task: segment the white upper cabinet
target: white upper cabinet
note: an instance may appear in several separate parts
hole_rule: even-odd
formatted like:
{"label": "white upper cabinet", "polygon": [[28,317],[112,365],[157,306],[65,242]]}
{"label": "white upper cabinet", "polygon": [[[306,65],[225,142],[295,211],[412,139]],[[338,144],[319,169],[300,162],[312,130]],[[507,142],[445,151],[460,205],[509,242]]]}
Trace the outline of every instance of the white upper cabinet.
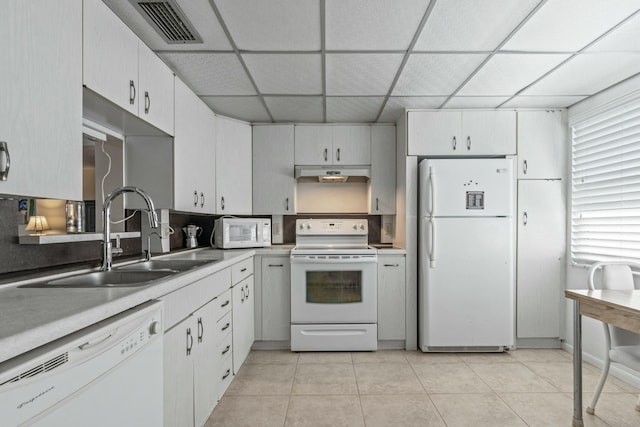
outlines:
{"label": "white upper cabinet", "polygon": [[371,141],[370,126],[366,125],[353,126],[349,125],[331,125],[327,126],[319,125],[295,125],[295,165],[367,165],[371,164]]}
{"label": "white upper cabinet", "polygon": [[395,196],[396,190],[395,186],[396,178],[396,130],[395,126],[371,126],[371,176],[369,188],[369,213],[379,215],[391,215],[395,214]]}
{"label": "white upper cabinet", "polygon": [[169,68],[100,0],[84,0],[83,63],[83,82],[85,86],[130,113],[141,118],[170,135],[173,135],[173,74]]}
{"label": "white upper cabinet", "polygon": [[141,42],[139,42],[139,99],[138,115],[148,122],[170,135],[174,135],[174,76],[172,72],[153,51]]}
{"label": "white upper cabinet", "polygon": [[218,214],[229,214],[252,215],[252,130],[249,124],[221,117],[216,117],[216,205]]}
{"label": "white upper cabinet", "polygon": [[253,127],[253,213],[257,215],[279,215],[295,213],[294,199],[295,190],[294,167],[294,125],[265,125]]}
{"label": "white upper cabinet", "polygon": [[178,210],[214,214],[216,207],[215,202],[216,164],[215,157],[216,117],[206,104],[197,97],[180,79],[175,78],[175,111],[174,164],[174,208]]}
{"label": "white upper cabinet", "polygon": [[558,111],[518,111],[518,179],[562,179],[564,175],[566,159],[566,130],[567,126],[565,112],[557,110]]}
{"label": "white upper cabinet", "polygon": [[510,155],[516,153],[516,113],[512,111],[409,111],[408,116],[408,155],[450,156],[474,156],[497,155]]}
{"label": "white upper cabinet", "polygon": [[0,194],[61,199],[82,200],[82,5],[81,0],[39,1],[9,0],[3,2],[0,17],[0,107]]}

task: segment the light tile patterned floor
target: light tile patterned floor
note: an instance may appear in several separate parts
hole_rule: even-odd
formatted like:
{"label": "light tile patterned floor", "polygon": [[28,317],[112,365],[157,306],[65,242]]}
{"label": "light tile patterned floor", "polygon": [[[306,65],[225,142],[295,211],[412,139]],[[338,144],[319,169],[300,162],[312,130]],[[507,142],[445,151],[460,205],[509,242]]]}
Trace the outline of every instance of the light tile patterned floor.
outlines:
{"label": "light tile patterned floor", "polygon": [[[561,350],[521,350],[497,354],[427,354],[415,351],[392,350],[357,353],[294,353],[287,351],[253,351],[234,379],[208,421],[205,427],[224,426],[281,426],[368,426],[449,426],[492,426],[570,426],[572,418],[572,355]],[[610,375],[594,416],[584,413],[585,426],[640,426],[640,412],[634,411],[637,390]],[[599,369],[585,363],[583,370],[584,395],[583,403],[587,403],[599,377]]]}

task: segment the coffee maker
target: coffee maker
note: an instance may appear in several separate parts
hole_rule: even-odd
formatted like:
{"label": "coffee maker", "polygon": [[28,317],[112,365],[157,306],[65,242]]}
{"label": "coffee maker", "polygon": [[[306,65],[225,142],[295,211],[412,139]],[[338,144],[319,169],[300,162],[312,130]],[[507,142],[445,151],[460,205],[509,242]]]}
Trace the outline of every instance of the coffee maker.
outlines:
{"label": "coffee maker", "polygon": [[202,227],[194,225],[188,225],[182,228],[185,234],[185,238],[186,242],[185,243],[187,248],[196,248],[198,245],[197,238],[202,232]]}

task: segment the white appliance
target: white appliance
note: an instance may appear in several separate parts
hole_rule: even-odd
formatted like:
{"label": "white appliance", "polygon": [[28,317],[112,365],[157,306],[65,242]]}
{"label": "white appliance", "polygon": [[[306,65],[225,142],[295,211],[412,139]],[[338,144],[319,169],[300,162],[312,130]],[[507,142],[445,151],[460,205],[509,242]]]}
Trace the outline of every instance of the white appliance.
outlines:
{"label": "white appliance", "polygon": [[377,349],[377,251],[368,246],[368,224],[366,219],[296,219],[296,246],[291,252],[291,351],[364,351]]}
{"label": "white appliance", "polygon": [[271,218],[233,218],[223,217],[215,220],[214,233],[215,244],[217,248],[226,249],[243,248],[266,247],[271,246]]}
{"label": "white appliance", "polygon": [[420,182],[419,289],[419,344],[422,351],[501,351],[515,345],[515,225],[514,221],[515,191],[514,160],[510,158],[462,159],[427,159],[420,162],[419,169]]}
{"label": "white appliance", "polygon": [[67,427],[102,426],[143,426],[156,427],[163,425],[163,345],[162,302],[150,302],[110,318],[20,356],[0,364],[0,412],[3,426],[63,426]]}

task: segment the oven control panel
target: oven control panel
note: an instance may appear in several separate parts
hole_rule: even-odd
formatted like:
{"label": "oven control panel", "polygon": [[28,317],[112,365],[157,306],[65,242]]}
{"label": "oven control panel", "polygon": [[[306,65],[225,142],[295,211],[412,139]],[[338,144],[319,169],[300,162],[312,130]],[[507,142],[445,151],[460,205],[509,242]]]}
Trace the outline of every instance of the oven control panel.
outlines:
{"label": "oven control panel", "polygon": [[296,235],[343,235],[347,236],[352,235],[368,235],[368,223],[366,219],[298,219],[296,222]]}

